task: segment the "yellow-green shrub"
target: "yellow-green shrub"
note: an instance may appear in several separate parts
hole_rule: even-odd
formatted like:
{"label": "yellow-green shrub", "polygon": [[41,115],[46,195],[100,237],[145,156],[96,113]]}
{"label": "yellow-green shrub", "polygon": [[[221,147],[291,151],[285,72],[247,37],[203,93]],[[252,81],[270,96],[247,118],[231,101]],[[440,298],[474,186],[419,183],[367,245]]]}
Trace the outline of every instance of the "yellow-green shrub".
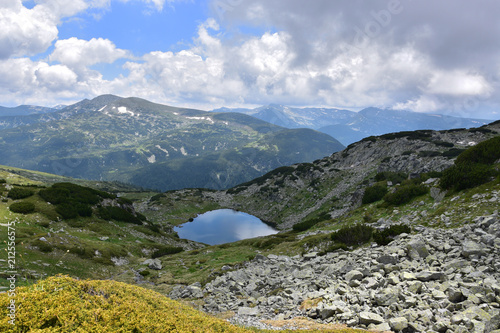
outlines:
{"label": "yellow-green shrub", "polygon": [[[76,280],[66,276],[58,276],[48,278],[28,287],[18,287],[14,298],[16,306],[16,316],[15,327],[9,323],[8,310],[7,306],[10,301],[8,293],[0,294],[0,332],[78,332],[93,333],[112,332],[170,332],[174,333],[193,332],[233,332],[237,333],[258,332],[260,330],[251,330],[234,326],[225,321],[200,312],[188,306],[172,300],[154,291],[116,281]],[[320,331],[335,333],[360,332],[359,330],[342,329]],[[260,332],[270,332],[265,329]]]}

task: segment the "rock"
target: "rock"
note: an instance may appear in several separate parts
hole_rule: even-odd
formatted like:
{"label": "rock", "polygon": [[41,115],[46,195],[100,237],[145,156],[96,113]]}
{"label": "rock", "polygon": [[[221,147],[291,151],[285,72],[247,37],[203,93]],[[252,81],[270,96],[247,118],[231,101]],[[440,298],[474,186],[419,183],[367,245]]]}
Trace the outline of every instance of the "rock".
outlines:
{"label": "rock", "polygon": [[359,314],[359,323],[362,324],[366,325],[375,324],[380,324],[384,322],[384,318],[377,314],[369,312],[362,312],[360,313]]}
{"label": "rock", "polygon": [[441,189],[437,187],[431,187],[430,192],[431,197],[437,202],[441,202],[444,198],[446,194],[446,191],[441,191]]}
{"label": "rock", "polygon": [[448,288],[446,291],[446,292],[448,296],[448,300],[453,303],[457,303],[461,302],[465,300],[465,298],[461,290],[454,288]]}
{"label": "rock", "polygon": [[408,243],[407,247],[408,255],[412,260],[416,260],[421,258],[425,258],[429,255],[429,251],[424,241],[420,239],[416,239]]}
{"label": "rock", "polygon": [[477,243],[469,240],[467,240],[463,243],[462,248],[462,255],[467,258],[469,258],[472,256],[480,256],[485,254],[484,249],[484,247]]}
{"label": "rock", "polygon": [[382,290],[382,291],[375,295],[375,300],[378,306],[388,306],[398,301],[398,297],[399,293],[396,289],[390,288],[386,288]]}
{"label": "rock", "polygon": [[375,330],[379,332],[383,332],[390,331],[390,329],[391,329],[389,324],[384,322],[385,323],[383,323],[376,325],[369,325],[369,327],[371,330]]}
{"label": "rock", "polygon": [[410,281],[415,280],[417,279],[415,275],[415,274],[408,272],[402,272],[401,275],[402,280],[406,281]]}
{"label": "rock", "polygon": [[415,275],[418,280],[425,282],[435,280],[439,280],[444,279],[445,276],[444,273],[440,272],[428,271],[424,271],[420,272]]}
{"label": "rock", "polygon": [[257,316],[259,313],[259,309],[256,307],[252,308],[250,307],[242,307],[238,308],[238,315],[247,316]]}
{"label": "rock", "polygon": [[398,318],[393,318],[389,319],[389,325],[391,329],[397,332],[401,331],[407,328],[408,326],[408,320],[404,317],[396,317]]}
{"label": "rock", "polygon": [[307,253],[303,255],[303,258],[307,260],[309,260],[313,259],[317,257],[317,252],[309,252],[311,253]]}
{"label": "rock", "polygon": [[385,265],[390,264],[396,264],[398,260],[397,259],[396,257],[388,255],[384,255],[377,258],[377,262],[378,262]]}
{"label": "rock", "polygon": [[204,294],[201,288],[200,287],[199,282],[198,284],[194,284],[187,287],[184,290],[181,297],[186,298],[203,298]]}
{"label": "rock", "polygon": [[160,270],[162,269],[162,265],[160,259],[148,259],[142,262],[143,265],[147,265],[150,269],[156,270]]}
{"label": "rock", "polygon": [[365,276],[360,271],[356,270],[352,270],[348,272],[345,277],[347,282],[349,282],[353,280],[360,280]]}

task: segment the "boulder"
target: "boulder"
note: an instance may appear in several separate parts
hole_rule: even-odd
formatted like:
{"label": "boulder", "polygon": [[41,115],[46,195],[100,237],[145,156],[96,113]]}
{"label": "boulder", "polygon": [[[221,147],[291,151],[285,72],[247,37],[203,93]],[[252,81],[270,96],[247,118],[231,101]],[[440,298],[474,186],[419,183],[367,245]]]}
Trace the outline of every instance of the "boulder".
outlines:
{"label": "boulder", "polygon": [[402,331],[408,327],[408,320],[404,317],[395,317],[397,318],[393,318],[389,319],[389,324],[391,329],[396,332]]}
{"label": "boulder", "polygon": [[422,259],[420,258],[425,258],[429,255],[429,251],[424,241],[420,239],[415,239],[407,244],[407,246],[408,256],[413,260]]}
{"label": "boulder", "polygon": [[148,259],[142,262],[143,265],[147,265],[150,269],[157,270],[161,270],[162,268],[162,264],[160,260],[161,259]]}
{"label": "boulder", "polygon": [[359,313],[359,323],[362,324],[366,325],[375,324],[380,324],[384,322],[384,318],[379,315],[375,313],[367,312],[363,312]]}

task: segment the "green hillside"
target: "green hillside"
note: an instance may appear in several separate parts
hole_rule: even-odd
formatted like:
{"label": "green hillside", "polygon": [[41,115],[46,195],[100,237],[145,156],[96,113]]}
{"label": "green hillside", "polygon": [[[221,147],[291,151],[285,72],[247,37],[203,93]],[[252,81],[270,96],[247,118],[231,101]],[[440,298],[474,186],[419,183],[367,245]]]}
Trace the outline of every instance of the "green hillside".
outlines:
{"label": "green hillside", "polygon": [[[174,315],[171,309],[182,306],[146,289],[129,286],[138,284],[166,296],[180,286],[205,285],[217,282],[229,272],[237,271],[270,255],[302,258],[311,253],[317,258],[326,258],[330,255],[340,256],[359,247],[378,251],[402,233],[417,234],[424,228],[451,230],[465,226],[480,218],[496,215],[500,190],[500,154],[498,142],[499,122],[481,128],[468,130],[404,132],[369,138],[327,158],[308,163],[281,167],[253,180],[224,191],[193,189],[153,193],[114,188],[112,193],[103,191],[100,183],[72,184],[59,176],[5,167],[0,168],[0,232],[6,236],[10,224],[15,226],[16,267],[18,274],[19,297],[30,300],[30,304],[19,313],[19,322],[27,327],[61,331],[74,325],[90,325],[88,330],[103,331],[116,324],[111,318],[115,313],[127,313],[126,318],[136,318],[136,309],[149,308],[148,297],[154,297],[156,305],[147,312],[166,311],[173,316],[163,318],[180,332],[189,331],[190,323],[198,322],[202,325],[222,325],[221,330],[246,331],[240,327],[233,327],[191,309],[182,310],[182,315]],[[213,246],[207,246],[178,238],[171,228],[203,212],[228,207],[251,213],[278,225],[283,231],[275,235]],[[304,299],[295,307],[315,318],[307,309],[318,306],[319,298]],[[118,325],[146,325],[141,327],[156,327],[149,317],[143,320],[121,321]],[[90,281],[77,281],[64,277],[44,280],[58,274],[85,279],[109,279],[125,283]],[[192,307],[202,309],[211,301],[202,297],[187,299]],[[264,295],[268,299],[290,292],[269,286]],[[76,317],[68,309],[79,308],[84,301],[93,305]],[[238,295],[244,304],[265,304],[246,295]],[[32,316],[40,306],[49,309],[43,316]],[[7,261],[1,261],[2,271],[7,271]],[[3,290],[8,290],[8,281],[3,279]],[[229,318],[236,314],[229,312],[221,314]],[[8,243],[2,242],[0,249],[7,249]],[[50,291],[52,287],[60,289],[60,293]],[[0,302],[8,302],[4,293]],[[99,312],[98,321],[91,314]]]}
{"label": "green hillside", "polygon": [[[117,181],[164,190],[193,187],[227,188],[260,175],[282,165],[315,160],[342,149],[342,145],[330,136],[311,130],[293,131],[276,126],[246,115],[233,113],[213,113],[196,110],[176,108],[152,103],[138,98],[122,98],[105,94],[92,100],[86,100],[46,116],[40,116],[16,127],[0,130],[0,160],[11,166],[47,172],[70,177],[97,180]],[[243,155],[228,167],[227,163],[235,155]],[[184,178],[184,182],[178,182],[179,178]],[[208,180],[200,175],[208,175]],[[238,168],[231,168],[237,164]]]}

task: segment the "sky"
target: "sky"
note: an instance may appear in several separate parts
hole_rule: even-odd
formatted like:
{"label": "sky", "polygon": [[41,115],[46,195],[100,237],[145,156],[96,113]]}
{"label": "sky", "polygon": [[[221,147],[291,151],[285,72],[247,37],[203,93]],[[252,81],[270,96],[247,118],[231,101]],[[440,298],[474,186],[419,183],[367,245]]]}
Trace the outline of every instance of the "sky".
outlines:
{"label": "sky", "polygon": [[48,106],[71,103],[105,94],[142,98],[158,103],[209,110],[221,107],[252,107],[274,103],[292,106],[315,106],[360,110],[368,106],[489,119],[500,119],[500,0],[313,0],[5,0],[0,0],[0,105],[13,106],[24,104]]}

